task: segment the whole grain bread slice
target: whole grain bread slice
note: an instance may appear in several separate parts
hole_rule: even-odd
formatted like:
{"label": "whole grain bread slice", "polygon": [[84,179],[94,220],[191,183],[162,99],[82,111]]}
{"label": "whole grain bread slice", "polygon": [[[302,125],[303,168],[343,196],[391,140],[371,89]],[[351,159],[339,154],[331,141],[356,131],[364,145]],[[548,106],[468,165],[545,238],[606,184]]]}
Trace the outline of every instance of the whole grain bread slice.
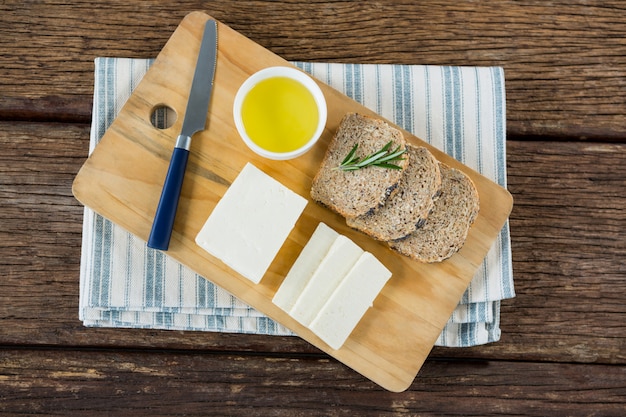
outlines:
{"label": "whole grain bread slice", "polygon": [[[386,199],[395,191],[403,173],[403,169],[399,170],[372,166],[352,171],[344,171],[337,168],[357,143],[358,145],[357,154],[361,157],[372,154],[380,150],[389,142],[393,143],[392,148],[405,149],[406,145],[405,139],[400,131],[381,120],[355,113],[348,113],[342,120],[334,136],[329,145],[319,170],[313,180],[311,190],[312,199],[347,218],[362,215],[383,205]],[[406,167],[408,161],[404,159],[395,163],[402,168]]]}
{"label": "whole grain bread slice", "polygon": [[361,231],[378,240],[386,241],[398,239],[408,235],[422,225],[426,220],[434,205],[441,188],[441,174],[438,162],[428,149],[424,147],[407,144],[407,150],[408,164],[398,185],[398,191],[391,197],[387,199],[384,205],[375,210],[360,216],[347,219],[347,225]]}
{"label": "whole grain bread slice", "polygon": [[475,186],[469,177],[461,171],[440,163],[440,168],[442,176],[442,193],[435,203],[433,210],[423,226],[404,238],[389,242],[391,248],[418,261],[429,263],[442,261],[448,258],[458,251],[464,244],[471,226],[479,211],[479,198]]}

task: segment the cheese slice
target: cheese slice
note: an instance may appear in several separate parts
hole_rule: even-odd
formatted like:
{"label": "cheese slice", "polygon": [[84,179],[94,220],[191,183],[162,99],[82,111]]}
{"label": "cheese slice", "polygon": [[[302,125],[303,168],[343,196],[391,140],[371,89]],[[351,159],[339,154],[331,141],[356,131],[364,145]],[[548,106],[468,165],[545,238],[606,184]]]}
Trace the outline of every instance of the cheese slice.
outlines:
{"label": "cheese slice", "polygon": [[375,299],[391,276],[391,272],[369,252],[364,252],[322,307],[317,315],[309,326],[312,331],[333,349],[339,349],[344,343]]}
{"label": "cheese slice", "polygon": [[308,326],[315,317],[320,309],[362,254],[363,250],[346,236],[338,235],[311,278],[304,288],[290,311],[291,316],[303,325]]}
{"label": "cheese slice", "polygon": [[305,287],[328,252],[331,246],[339,234],[324,223],[319,223],[316,229],[292,266],[273,298],[273,303],[288,313],[292,309],[298,297]]}
{"label": "cheese slice", "polygon": [[195,239],[198,245],[246,278],[255,283],[259,283],[300,216],[307,203],[306,199],[292,191],[248,162],[215,207]]}

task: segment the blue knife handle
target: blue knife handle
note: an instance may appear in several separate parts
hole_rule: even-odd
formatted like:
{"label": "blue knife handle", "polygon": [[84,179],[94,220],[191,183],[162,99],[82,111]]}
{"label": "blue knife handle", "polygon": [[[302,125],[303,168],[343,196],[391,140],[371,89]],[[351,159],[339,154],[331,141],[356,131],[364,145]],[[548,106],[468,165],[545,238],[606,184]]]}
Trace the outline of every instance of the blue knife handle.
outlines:
{"label": "blue knife handle", "polygon": [[148,247],[165,251],[168,249],[175,218],[179,199],[185,173],[189,152],[186,148],[175,147],[172,155],[159,202],[148,241]]}

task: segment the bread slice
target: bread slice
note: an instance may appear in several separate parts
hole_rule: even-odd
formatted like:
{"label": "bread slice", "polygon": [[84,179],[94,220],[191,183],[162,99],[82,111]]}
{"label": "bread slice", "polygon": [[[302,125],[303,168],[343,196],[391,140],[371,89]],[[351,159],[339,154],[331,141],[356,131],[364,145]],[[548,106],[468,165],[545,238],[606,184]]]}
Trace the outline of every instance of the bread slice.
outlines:
{"label": "bread slice", "polygon": [[408,165],[405,169],[398,186],[398,191],[392,197],[388,198],[383,206],[369,213],[356,217],[347,219],[347,225],[361,231],[378,240],[386,241],[398,239],[408,235],[422,225],[433,208],[435,200],[441,189],[441,177],[439,164],[429,150],[424,147],[407,144]]}
{"label": "bread slice", "polygon": [[467,237],[468,232],[479,211],[479,199],[477,191],[473,183],[469,177],[460,171],[440,163],[440,168],[442,176],[442,193],[435,203],[433,210],[423,227],[415,231],[405,238],[389,242],[391,248],[418,261],[429,263],[442,261],[450,257],[462,247]]}
{"label": "bread slice", "polygon": [[[358,143],[357,155],[361,157],[380,151],[389,141],[393,143],[392,148],[399,146],[405,150],[406,144],[403,134],[383,121],[355,113],[348,113],[342,120],[334,136],[329,145],[319,170],[313,180],[311,191],[312,199],[346,217],[354,217],[362,215],[383,205],[386,199],[395,191],[403,173],[403,169],[399,170],[372,166],[353,171],[344,171],[337,168],[352,149]],[[406,158],[401,161],[397,161],[396,165],[404,168],[408,162]]]}

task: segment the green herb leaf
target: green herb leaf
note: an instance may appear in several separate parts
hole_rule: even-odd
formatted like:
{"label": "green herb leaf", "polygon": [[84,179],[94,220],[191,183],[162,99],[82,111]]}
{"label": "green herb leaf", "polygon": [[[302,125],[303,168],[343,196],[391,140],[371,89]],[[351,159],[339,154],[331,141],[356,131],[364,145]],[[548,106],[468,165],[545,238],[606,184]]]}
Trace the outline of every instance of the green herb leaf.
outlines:
{"label": "green herb leaf", "polygon": [[403,168],[391,162],[405,160],[401,157],[407,150],[397,146],[394,150],[390,151],[393,142],[389,141],[385,146],[378,151],[366,156],[361,159],[356,154],[358,147],[358,143],[354,145],[354,146],[343,160],[339,166],[333,169],[339,169],[345,171],[352,171],[371,166],[377,166],[382,168],[395,169],[401,169]]}
{"label": "green herb leaf", "polygon": [[358,143],[356,143],[351,150],[347,155],[343,161],[342,160],[341,165],[343,165],[349,163],[352,159],[355,154],[358,147]]}

